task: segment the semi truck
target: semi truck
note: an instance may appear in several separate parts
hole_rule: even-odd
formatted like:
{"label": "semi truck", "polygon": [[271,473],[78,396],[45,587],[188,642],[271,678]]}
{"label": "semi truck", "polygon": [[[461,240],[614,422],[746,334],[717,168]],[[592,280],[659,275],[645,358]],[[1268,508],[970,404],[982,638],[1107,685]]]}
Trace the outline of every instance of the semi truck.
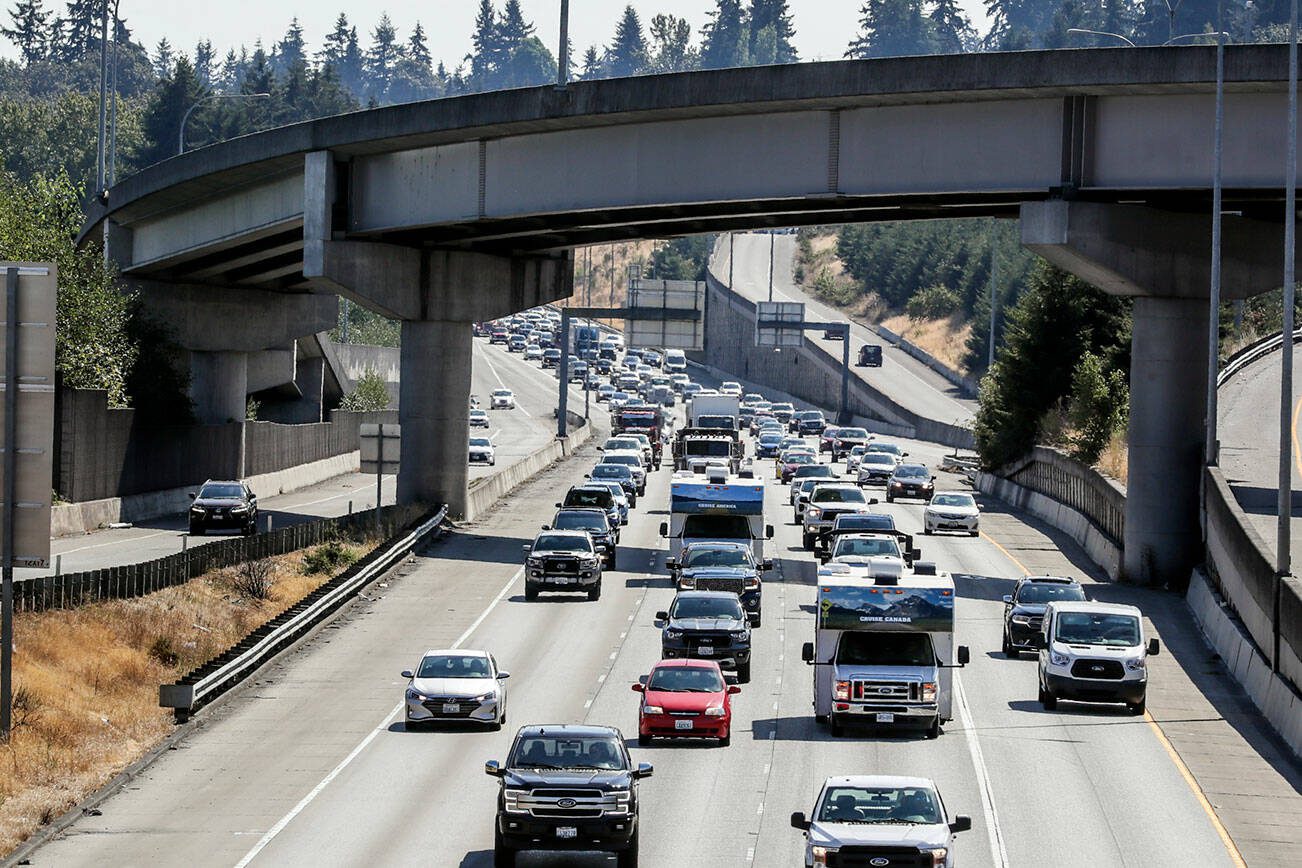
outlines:
{"label": "semi truck", "polygon": [[687,427],[691,428],[706,427],[718,428],[727,427],[719,421],[724,417],[731,417],[731,429],[739,429],[740,407],[740,397],[728,395],[696,395],[689,400],[686,407]]}
{"label": "semi truck", "polygon": [[705,474],[694,474],[689,471],[678,471],[671,483],[670,520],[660,525],[660,535],[670,540],[670,558],[678,559],[683,546],[694,541],[707,540],[744,543],[750,546],[754,560],[758,563],[764,561],[764,542],[773,536],[773,526],[764,524],[763,512],[765,487],[763,479],[734,477],[720,466],[709,466]]}
{"label": "semi truck", "polygon": [[939,736],[942,724],[953,718],[953,669],[968,664],[969,648],[954,645],[955,591],[951,574],[935,571],[934,565],[917,561],[912,572],[902,574],[898,560],[854,565],[833,563],[820,567],[814,641],[804,644],[801,657],[813,667],[813,703],[816,721],[829,724],[833,737],[841,737],[849,725],[923,729],[928,739]]}
{"label": "semi truck", "polygon": [[647,404],[625,405],[615,413],[612,420],[612,434],[635,433],[645,434],[651,442],[653,453],[653,464],[658,468],[661,463],[663,451],[663,427],[665,419],[663,407]]}
{"label": "semi truck", "polygon": [[707,467],[713,465],[726,466],[731,474],[736,474],[741,470],[742,449],[735,431],[730,432],[716,429],[698,428],[679,430],[674,439],[674,469],[687,470],[697,474],[704,473]]}

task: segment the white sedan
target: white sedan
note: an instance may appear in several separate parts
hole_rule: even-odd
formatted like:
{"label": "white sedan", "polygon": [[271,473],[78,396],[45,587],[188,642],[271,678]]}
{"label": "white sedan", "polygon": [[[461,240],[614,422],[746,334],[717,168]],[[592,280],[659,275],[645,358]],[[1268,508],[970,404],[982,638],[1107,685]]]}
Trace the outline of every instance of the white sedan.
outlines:
{"label": "white sedan", "polygon": [[469,442],[469,460],[472,464],[478,462],[490,465],[495,465],[495,448],[491,440],[486,437],[470,437]]}
{"label": "white sedan", "polygon": [[409,729],[424,723],[446,720],[465,720],[487,724],[493,730],[499,730],[506,719],[506,681],[510,673],[498,669],[494,658],[488,652],[468,650],[431,650],[426,652],[415,670],[405,670],[400,675],[410,680],[405,690],[405,722]]}
{"label": "white sedan", "polygon": [[938,531],[945,530],[966,532],[973,536],[977,536],[979,532],[979,514],[980,508],[971,494],[964,492],[943,492],[935,494],[924,509],[924,534],[930,535]]}
{"label": "white sedan", "polygon": [[732,381],[726,381],[721,384],[719,391],[722,395],[741,397],[743,393],[743,389],[739,382]]}
{"label": "white sedan", "polygon": [[493,390],[491,397],[491,409],[514,409],[516,406],[515,397],[513,391],[504,388]]}
{"label": "white sedan", "polygon": [[486,428],[490,427],[490,421],[486,411],[479,409],[472,409],[469,414],[469,421],[470,427],[481,427]]}

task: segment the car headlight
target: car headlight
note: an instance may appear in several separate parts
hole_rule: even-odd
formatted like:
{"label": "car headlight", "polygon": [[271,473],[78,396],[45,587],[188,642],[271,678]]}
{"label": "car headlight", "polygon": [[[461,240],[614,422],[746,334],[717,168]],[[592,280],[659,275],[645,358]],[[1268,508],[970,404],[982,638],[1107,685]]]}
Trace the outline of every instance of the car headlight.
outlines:
{"label": "car headlight", "polygon": [[526,560],[527,566],[535,568],[540,568],[542,565],[542,557],[530,556]]}
{"label": "car headlight", "polygon": [[750,634],[748,630],[743,630],[739,631],[735,631],[731,633],[731,637],[735,640],[740,641],[748,641],[750,638]]}
{"label": "car headlight", "polygon": [[809,506],[806,510],[807,516],[811,519],[816,520],[821,517],[821,509],[815,506]]}
{"label": "car headlight", "polygon": [[704,713],[706,716],[717,717],[721,717],[725,715],[725,709],[721,706],[714,706],[706,708]]}
{"label": "car headlight", "polygon": [[232,507],[230,511],[233,514],[246,513],[250,508],[246,505],[239,505],[241,506]]}
{"label": "car headlight", "polygon": [[671,640],[681,639],[683,633],[679,630],[675,630],[667,629],[663,631],[663,638]]}
{"label": "car headlight", "polygon": [[594,568],[598,566],[600,559],[598,558],[592,557],[590,558],[585,558],[583,561],[583,565],[588,568]]}
{"label": "car headlight", "polygon": [[1146,670],[1146,662],[1145,657],[1142,656],[1125,661],[1125,665],[1128,670],[1141,672]]}
{"label": "car headlight", "polygon": [[631,805],[631,791],[627,790],[616,790],[611,793],[615,802],[615,806],[604,813],[608,814],[626,814],[630,813]]}
{"label": "car headlight", "polygon": [[834,690],[834,698],[843,701],[848,701],[850,697],[850,682],[847,680],[835,681]]}
{"label": "car headlight", "polygon": [[817,845],[812,845],[811,850],[814,865],[826,865],[828,855],[838,853],[840,848]]}
{"label": "car headlight", "polygon": [[755,590],[760,588],[760,580],[756,577],[749,577],[745,579],[744,586],[745,590]]}
{"label": "car headlight", "polygon": [[937,684],[934,682],[924,682],[921,686],[921,700],[924,702],[935,702],[937,698]]}
{"label": "car headlight", "polygon": [[944,866],[947,856],[948,850],[943,846],[938,848],[932,848],[924,849],[920,852],[925,855],[930,853],[933,868],[939,868],[939,866]]}
{"label": "car headlight", "polygon": [[203,516],[206,512],[204,508],[196,506],[193,506],[190,511],[191,513],[196,515]]}
{"label": "car headlight", "polygon": [[1068,664],[1069,660],[1068,656],[1051,650],[1050,655],[1050,661],[1052,665],[1059,666],[1064,666]]}
{"label": "car headlight", "polygon": [[664,713],[663,707],[650,705],[644,705],[642,709],[643,714],[650,715],[660,715]]}
{"label": "car headlight", "polygon": [[679,588],[682,590],[694,590],[696,587],[696,581],[695,577],[682,577],[679,581]]}
{"label": "car headlight", "polygon": [[408,688],[406,691],[407,698],[420,702],[424,702],[427,697],[413,688]]}
{"label": "car headlight", "polygon": [[509,813],[528,813],[528,809],[521,807],[520,800],[528,796],[529,792],[525,790],[509,789],[503,791],[504,808]]}
{"label": "car headlight", "polygon": [[492,691],[473,697],[469,701],[471,702],[482,703],[497,699],[496,698],[496,693]]}
{"label": "car headlight", "polygon": [[1011,620],[1015,623],[1025,625],[1029,625],[1031,620],[1030,616],[1022,614],[1013,614]]}

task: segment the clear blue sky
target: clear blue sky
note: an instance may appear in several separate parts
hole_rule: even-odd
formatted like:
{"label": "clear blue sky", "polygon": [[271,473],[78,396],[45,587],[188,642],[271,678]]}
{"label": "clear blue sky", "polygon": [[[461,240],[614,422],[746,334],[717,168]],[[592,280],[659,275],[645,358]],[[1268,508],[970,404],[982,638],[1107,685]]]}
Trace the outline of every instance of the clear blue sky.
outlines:
{"label": "clear blue sky", "polygon": [[[470,35],[479,0],[269,0],[120,0],[121,14],[133,30],[135,38],[151,48],[165,35],[174,47],[192,54],[195,43],[204,36],[212,39],[221,56],[230,47],[251,46],[260,37],[268,47],[282,35],[291,19],[297,16],[314,51],[340,11],[345,12],[365,43],[380,14],[387,11],[404,38],[418,19],[425,26],[434,60],[443,60],[452,70],[470,50]],[[857,28],[858,11],[864,0],[789,0],[797,36],[795,42],[802,59],[839,59]],[[608,43],[625,4],[624,0],[570,0],[571,36],[578,57],[588,45]],[[631,0],[646,23],[653,14],[664,12],[686,17],[692,25],[695,42],[708,11],[716,5],[710,0]],[[520,0],[525,13],[535,23],[539,35],[555,53],[557,40],[559,0]],[[985,28],[984,8],[980,0],[962,0],[979,31]],[[0,38],[0,55],[14,57],[13,45]],[[63,0],[46,0],[47,8],[63,9]],[[2,3],[5,24],[10,3]]]}

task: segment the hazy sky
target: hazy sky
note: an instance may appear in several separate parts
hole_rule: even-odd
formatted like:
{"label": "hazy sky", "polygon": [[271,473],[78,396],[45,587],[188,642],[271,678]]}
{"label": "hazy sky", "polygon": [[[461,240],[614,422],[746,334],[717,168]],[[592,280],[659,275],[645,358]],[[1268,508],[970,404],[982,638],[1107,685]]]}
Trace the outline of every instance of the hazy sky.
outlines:
{"label": "hazy sky", "polygon": [[[165,35],[176,49],[191,53],[198,39],[209,37],[222,56],[228,47],[250,46],[260,37],[268,47],[282,36],[290,20],[297,15],[313,52],[317,49],[340,11],[346,13],[365,44],[378,18],[386,10],[404,38],[418,19],[427,30],[432,56],[453,69],[470,50],[470,35],[479,0],[277,0],[120,0],[120,12],[137,39],[151,49]],[[857,28],[858,11],[864,0],[789,0],[796,32],[795,43],[802,60],[839,59]],[[577,60],[588,45],[608,43],[627,0],[570,0],[571,37]],[[697,42],[708,11],[716,5],[710,0],[631,0],[645,24],[653,14],[663,12],[686,17],[693,27],[693,40]],[[520,0],[526,16],[535,23],[539,37],[556,53],[559,0]],[[961,0],[979,30],[984,30],[985,20],[982,0]],[[0,55],[15,56],[13,45],[0,37]],[[46,0],[46,8],[64,9],[64,0]],[[8,25],[8,3],[3,4],[3,24]]]}

